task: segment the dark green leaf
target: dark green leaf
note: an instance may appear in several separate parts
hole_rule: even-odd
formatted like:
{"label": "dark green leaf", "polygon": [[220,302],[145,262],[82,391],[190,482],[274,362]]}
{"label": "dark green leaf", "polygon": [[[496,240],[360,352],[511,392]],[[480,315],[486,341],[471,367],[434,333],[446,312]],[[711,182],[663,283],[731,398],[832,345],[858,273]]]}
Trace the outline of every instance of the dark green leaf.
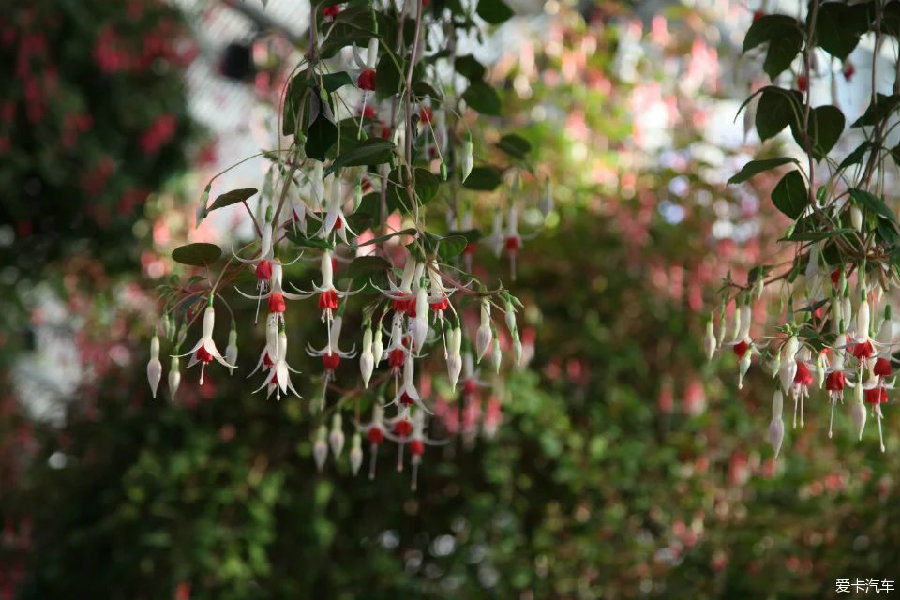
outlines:
{"label": "dark green leaf", "polygon": [[[824,158],[833,147],[844,130],[845,120],[843,113],[835,106],[826,105],[818,107],[810,111],[808,126],[812,143],[812,154],[818,160]],[[806,147],[798,126],[792,122],[791,127],[793,137],[801,147]]]}
{"label": "dark green leaf", "polygon": [[896,214],[885,204],[884,200],[865,190],[857,188],[850,188],[848,191],[851,199],[856,202],[865,209],[892,221],[897,222]]}
{"label": "dark green leaf", "polygon": [[886,96],[882,94],[876,94],[876,102],[869,105],[861,117],[850,126],[856,128],[875,125],[891,114],[900,102],[900,95]]}
{"label": "dark green leaf", "polygon": [[328,119],[324,113],[320,113],[309,127],[307,131],[307,138],[305,146],[305,150],[307,157],[319,160],[324,160],[327,152],[337,140],[338,136],[338,127]]}
{"label": "dark green leaf", "polygon": [[455,61],[455,65],[457,72],[473,82],[483,80],[486,72],[485,67],[475,59],[473,55],[470,54],[457,57]]}
{"label": "dark green leaf", "polygon": [[438,108],[443,100],[443,96],[435,88],[425,81],[418,81],[413,84],[413,95],[418,99],[429,98],[431,101],[431,106],[434,108]]}
{"label": "dark green leaf", "polygon": [[787,90],[774,86],[766,86],[762,91],[757,109],[756,120],[756,126],[761,142],[769,139],[777,134],[789,125],[799,122],[799,118],[802,113],[802,97],[799,92],[792,90]]}
{"label": "dark green leaf", "polygon": [[375,89],[375,94],[377,98],[387,98],[399,93],[403,76],[395,61],[397,58],[388,52],[384,52],[381,56],[377,65],[374,81]]}
{"label": "dark green leaf", "polygon": [[868,28],[868,7],[865,3],[849,6],[842,2],[825,2],[819,8],[816,29],[816,40],[819,46],[827,52],[840,60],[845,60],[858,44],[861,36]]}
{"label": "dark green leaf", "polygon": [[173,261],[183,264],[198,266],[205,266],[214,263],[221,255],[221,251],[219,247],[214,244],[208,243],[193,243],[175,248],[172,253]]}
{"label": "dark green leaf", "polygon": [[755,160],[750,161],[746,163],[740,172],[734,175],[728,180],[728,184],[734,184],[741,183],[749,179],[759,173],[764,172],[789,163],[794,163],[799,165],[798,161],[793,158],[781,157],[779,158],[774,158]]}
{"label": "dark green leaf", "polygon": [[286,93],[282,118],[282,131],[283,135],[293,135],[297,129],[297,121],[306,105],[307,97],[310,91],[310,83],[308,71],[304,70],[296,74],[291,80]]}
{"label": "dark green leaf", "polygon": [[450,261],[461,254],[469,243],[466,238],[460,235],[450,235],[442,239],[438,247],[438,254],[442,261]]}
{"label": "dark green leaf", "polygon": [[378,244],[398,236],[405,235],[413,235],[417,233],[416,229],[409,228],[399,231],[393,232],[376,237],[359,244],[358,247],[362,247],[374,244]]}
{"label": "dark green leaf", "polygon": [[395,148],[395,144],[391,141],[380,138],[372,138],[359,143],[354,147],[345,152],[341,153],[327,170],[326,174],[330,174],[343,167],[368,165],[373,166],[388,162],[394,153]]}
{"label": "dark green leaf", "polygon": [[493,87],[482,81],[476,81],[471,83],[462,96],[470,108],[482,114],[495,115],[500,115],[501,111],[501,101],[496,91]]}
{"label": "dark green leaf", "polygon": [[258,190],[255,188],[239,188],[220,195],[216,199],[213,204],[206,209],[206,214],[214,210],[237,203],[243,202],[256,194]]}
{"label": "dark green leaf", "polygon": [[343,9],[328,27],[329,33],[327,37],[322,43],[319,53],[321,58],[329,58],[343,48],[354,44],[363,48],[367,46],[368,40],[374,37],[378,37],[377,31],[383,31],[382,23],[376,22],[379,14],[366,5],[360,5]]}
{"label": "dark green leaf", "polygon": [[476,190],[493,190],[502,183],[502,175],[496,168],[489,166],[480,166],[474,168],[469,176],[464,183],[463,187]]}
{"label": "dark green leaf", "polygon": [[332,249],[333,245],[325,239],[317,236],[305,236],[298,232],[289,231],[287,234],[289,240],[299,247],[304,248],[327,249]]}
{"label": "dark green leaf", "polygon": [[766,277],[772,270],[772,266],[763,264],[755,267],[750,270],[748,274],[748,285],[755,283],[758,279]]}
{"label": "dark green leaf", "polygon": [[864,141],[839,164],[837,171],[842,171],[851,165],[861,163],[866,152],[872,146],[871,142]]}
{"label": "dark green leaf", "polygon": [[531,151],[531,143],[520,136],[515,134],[508,134],[503,136],[497,144],[497,147],[513,158],[522,159]]}
{"label": "dark green leaf", "polygon": [[330,93],[338,89],[344,85],[354,85],[354,81],[347,72],[341,71],[339,72],[333,73],[322,76],[322,85],[325,90]]}
{"label": "dark green leaf", "polygon": [[847,228],[840,228],[840,229],[829,231],[817,231],[795,232],[782,240],[788,241],[817,241],[832,237],[844,235],[850,233],[855,233],[856,230]]}
{"label": "dark green leaf", "polygon": [[490,24],[501,24],[507,21],[513,16],[513,11],[501,0],[479,0],[477,5],[476,12],[483,20]]}
{"label": "dark green leaf", "polygon": [[362,256],[354,259],[347,269],[340,274],[340,276],[355,279],[359,277],[368,277],[374,273],[383,272],[390,270],[391,266],[387,261],[382,258],[374,256]]}
{"label": "dark green leaf", "polygon": [[764,71],[774,80],[781,72],[788,68],[802,48],[803,42],[803,34],[798,21],[791,17],[784,15],[772,14],[763,16],[753,22],[744,39],[743,50],[745,52],[765,42],[769,44],[763,67]]}
{"label": "dark green leaf", "polygon": [[772,197],[773,204],[784,214],[793,219],[800,217],[808,204],[809,200],[806,186],[802,174],[796,170],[788,173],[780,180],[773,190]]}

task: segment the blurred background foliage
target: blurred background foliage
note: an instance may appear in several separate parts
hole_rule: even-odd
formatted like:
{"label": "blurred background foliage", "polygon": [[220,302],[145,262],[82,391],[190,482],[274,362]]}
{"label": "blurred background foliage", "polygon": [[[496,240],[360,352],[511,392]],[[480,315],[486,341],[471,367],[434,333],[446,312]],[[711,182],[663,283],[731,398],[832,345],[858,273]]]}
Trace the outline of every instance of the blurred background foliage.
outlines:
{"label": "blurred background foliage", "polygon": [[[512,375],[501,390],[504,421],[495,438],[428,448],[416,493],[395,469],[395,447],[382,447],[376,480],[351,477],[346,459],[318,474],[312,461],[307,400],[269,401],[249,393],[243,377],[218,375],[201,390],[194,371],[185,371],[178,402],[150,398],[143,373],[152,290],[137,268],[139,252],[168,250],[133,229],[144,216],[179,210],[160,186],[184,167],[198,129],[188,118],[180,55],[170,47],[180,16],[162,3],[95,3],[89,21],[64,1],[13,10],[3,18],[4,109],[3,220],[13,240],[2,249],[4,285],[21,290],[19,277],[58,277],[67,321],[78,321],[75,350],[92,370],[64,400],[64,419],[35,420],[4,368],[0,447],[0,507],[5,525],[0,544],[0,595],[26,598],[391,598],[399,596],[444,598],[820,597],[833,595],[835,578],[890,578],[898,561],[897,441],[888,411],[888,453],[852,442],[847,429],[826,440],[826,399],[813,397],[804,430],[791,430],[777,466],[765,440],[770,385],[760,368],[738,394],[734,356],[723,356],[707,366],[700,344],[717,279],[771,249],[783,226],[767,203],[765,180],[754,195],[723,186],[745,149],[742,142],[711,157],[708,121],[716,98],[739,102],[751,87],[720,22],[742,31],[751,18],[747,8],[720,2],[650,9],[609,3],[575,6],[556,3],[529,18],[536,33],[491,68],[512,122],[526,127],[540,171],[554,180],[556,210],[520,251],[516,290],[531,309],[521,319],[537,333],[531,368]],[[15,291],[5,296],[4,311],[17,327],[4,327],[4,358],[22,358],[10,332],[40,327],[40,309],[13,310]],[[322,328],[310,304],[291,310],[289,329],[316,343]],[[249,302],[236,318],[243,349],[263,343]],[[107,159],[115,164],[102,191],[84,186],[83,178]],[[662,108],[661,142],[632,116]],[[481,248],[475,260],[502,279],[506,265]],[[60,93],[43,92],[39,118],[27,89],[58,84]],[[71,113],[79,116],[74,147],[64,142]],[[314,397],[318,382],[301,380],[303,396]],[[111,279],[92,275],[120,271],[133,264],[131,274]],[[539,223],[535,198],[523,221]],[[123,209],[129,190],[143,190],[141,198]],[[302,264],[288,274],[300,282],[308,277]],[[346,360],[344,379],[353,379],[357,366]],[[315,372],[298,353],[295,367]],[[112,38],[113,55],[99,49]]]}

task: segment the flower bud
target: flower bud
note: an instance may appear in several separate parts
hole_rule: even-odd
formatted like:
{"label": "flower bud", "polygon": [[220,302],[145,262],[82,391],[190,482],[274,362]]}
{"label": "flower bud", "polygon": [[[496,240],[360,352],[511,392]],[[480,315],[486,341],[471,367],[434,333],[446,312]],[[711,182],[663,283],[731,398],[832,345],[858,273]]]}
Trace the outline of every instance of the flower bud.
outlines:
{"label": "flower bud", "polygon": [[384,351],[384,346],[382,337],[383,335],[380,324],[375,330],[374,339],[371,346],[375,366],[380,363],[383,357]]}
{"label": "flower bud", "polygon": [[352,442],[352,446],[350,454],[350,458],[351,468],[353,475],[357,474],[362,464],[363,458],[363,454],[361,446],[361,436],[359,432],[353,434]]}
{"label": "flower bud", "polygon": [[328,451],[328,446],[326,442],[327,431],[324,425],[317,430],[317,435],[316,440],[313,446],[313,455],[315,463],[319,472],[322,472]]}
{"label": "flower bud", "polygon": [[335,414],[333,418],[331,431],[329,434],[329,444],[333,456],[337,459],[340,455],[345,442],[345,438],[342,429],[342,422],[340,414]]}
{"label": "flower bud", "polygon": [[169,375],[168,376],[168,383],[172,399],[174,399],[175,395],[180,384],[181,376],[179,368],[179,357],[172,357]]}
{"label": "flower bud", "polygon": [[476,333],[476,344],[477,360],[479,363],[487,352],[490,346],[492,338],[490,315],[490,305],[487,300],[483,300],[481,307],[481,321]]}
{"label": "flower bud", "polygon": [[774,453],[775,459],[778,456],[784,439],[784,424],[782,419],[783,405],[783,396],[781,390],[775,390],[773,397],[772,418],[769,430],[770,436],[770,440]]}
{"label": "flower bud", "polygon": [[[226,362],[231,365],[235,365],[238,354],[238,349],[236,345],[236,331],[233,326],[229,335],[227,349],[226,347],[225,358]],[[231,374],[233,374],[234,366],[229,368]]]}
{"label": "flower bud", "polygon": [[474,166],[474,146],[470,133],[467,133],[463,146],[461,165],[461,182],[465,182],[472,171]]}
{"label": "flower bud", "polygon": [[495,373],[499,373],[501,365],[502,359],[502,355],[499,338],[495,335],[493,338],[493,346],[491,352],[491,359],[493,368]]}
{"label": "flower bud", "polygon": [[711,361],[715,353],[717,345],[717,341],[714,332],[714,325],[711,317],[706,326],[706,335],[704,341],[704,350],[708,360]]}
{"label": "flower bud", "polygon": [[372,350],[372,332],[370,327],[367,327],[363,337],[362,350],[360,357],[360,368],[365,387],[368,388],[369,381],[374,367],[375,362]]}
{"label": "flower bud", "polygon": [[859,232],[862,233],[863,231],[863,216],[862,212],[858,206],[854,204],[851,204],[849,211],[851,226]]}
{"label": "flower bud", "polygon": [[743,379],[749,369],[751,365],[752,347],[745,352],[740,361],[739,366],[739,379],[738,388],[741,389],[743,388]]}
{"label": "flower bud", "polygon": [[153,397],[155,400],[162,371],[162,367],[158,358],[159,348],[159,343],[158,336],[154,333],[151,343],[150,359],[147,366],[147,376]]}

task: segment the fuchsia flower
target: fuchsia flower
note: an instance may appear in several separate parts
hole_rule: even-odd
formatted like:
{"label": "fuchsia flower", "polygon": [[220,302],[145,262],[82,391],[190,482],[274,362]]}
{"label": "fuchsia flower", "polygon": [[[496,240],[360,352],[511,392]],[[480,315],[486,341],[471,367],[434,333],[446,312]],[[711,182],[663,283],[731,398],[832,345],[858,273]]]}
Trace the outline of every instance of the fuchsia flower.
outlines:
{"label": "fuchsia flower", "polygon": [[318,304],[319,308],[323,311],[322,320],[331,323],[334,318],[334,312],[338,307],[339,299],[355,293],[350,291],[342,292],[338,291],[334,285],[333,281],[334,275],[334,264],[332,258],[333,256],[331,251],[327,249],[323,251],[321,262],[322,282],[321,286],[313,283],[313,292],[308,292],[293,288],[299,293],[290,297],[307,298],[315,294],[319,294]]}
{"label": "fuchsia flower", "polygon": [[342,358],[353,358],[355,355],[355,343],[352,349],[348,352],[341,351],[338,346],[339,338],[343,319],[339,316],[334,318],[329,329],[329,333],[328,342],[322,350],[317,350],[308,344],[307,351],[310,356],[321,356],[325,373],[324,375],[321,407],[324,409],[326,391],[329,381],[334,380],[334,372],[339,366]]}
{"label": "fuchsia flower", "polygon": [[236,366],[227,362],[219,352],[212,337],[214,329],[215,319],[215,312],[212,305],[214,297],[211,293],[209,298],[209,302],[204,312],[201,338],[197,343],[189,352],[175,356],[181,356],[192,355],[187,367],[191,367],[200,362],[201,366],[200,384],[203,385],[204,381],[204,374],[205,366],[214,359],[227,368],[232,369]]}
{"label": "fuchsia flower", "polygon": [[363,70],[357,78],[357,86],[364,91],[375,91],[375,77],[376,73],[375,69],[369,68]]}
{"label": "fuchsia flower", "polygon": [[276,390],[279,401],[282,393],[287,394],[289,391],[299,398],[302,396],[295,390],[290,378],[290,373],[301,373],[290,367],[286,361],[287,349],[287,337],[284,329],[283,324],[278,332],[274,364],[269,369],[269,373],[261,386],[254,393],[259,391],[267,387],[267,398]]}
{"label": "fuchsia flower", "polygon": [[380,402],[376,402],[373,407],[373,412],[372,421],[366,425],[357,425],[359,431],[365,432],[367,439],[370,444],[370,461],[369,480],[374,479],[377,461],[377,457],[378,447],[383,443],[385,435],[384,426],[384,408]]}

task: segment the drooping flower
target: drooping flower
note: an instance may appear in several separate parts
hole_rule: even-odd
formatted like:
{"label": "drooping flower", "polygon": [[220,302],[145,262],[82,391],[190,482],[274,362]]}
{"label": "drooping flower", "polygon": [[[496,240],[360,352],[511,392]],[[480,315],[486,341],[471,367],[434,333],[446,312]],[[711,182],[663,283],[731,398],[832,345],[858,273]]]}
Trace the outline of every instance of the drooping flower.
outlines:
{"label": "drooping flower", "polygon": [[332,260],[333,256],[331,250],[325,249],[323,252],[321,262],[322,282],[321,286],[317,285],[313,282],[313,292],[307,292],[294,288],[298,293],[298,297],[303,298],[307,298],[315,294],[319,294],[318,305],[322,312],[322,320],[331,323],[334,318],[334,312],[337,311],[339,299],[355,293],[350,291],[341,292],[337,290],[333,283],[334,273],[334,266]]}
{"label": "drooping flower", "polygon": [[263,385],[254,392],[259,391],[267,386],[267,397],[276,392],[279,400],[282,393],[287,394],[289,391],[299,398],[301,397],[292,384],[290,377],[290,373],[300,373],[288,365],[286,358],[288,346],[287,337],[286,333],[282,325],[278,332],[276,353],[274,359],[274,364],[265,379]]}
{"label": "drooping flower", "polygon": [[355,343],[349,352],[344,352],[339,349],[339,339],[342,323],[342,317],[338,316],[334,318],[329,331],[329,335],[328,342],[322,350],[316,350],[311,345],[307,344],[307,351],[310,356],[321,356],[324,368],[323,389],[321,401],[321,408],[324,409],[326,392],[328,383],[334,379],[334,373],[343,358],[353,358],[355,355]]}
{"label": "drooping flower", "polygon": [[377,454],[379,445],[384,442],[384,408],[380,401],[373,404],[373,411],[372,420],[369,424],[363,425],[358,425],[359,430],[365,432],[368,441],[370,445],[370,461],[369,480],[374,479],[377,461]]}
{"label": "drooping flower", "polygon": [[188,365],[189,368],[200,362],[201,366],[200,384],[203,385],[204,381],[204,372],[206,364],[215,360],[227,368],[232,369],[236,366],[227,362],[219,352],[212,337],[214,329],[215,319],[215,312],[213,306],[214,295],[210,294],[208,305],[204,310],[201,339],[196,343],[189,352],[175,356],[181,356],[192,355]]}
{"label": "drooping flower", "polygon": [[181,376],[178,357],[172,357],[168,379],[168,383],[170,391],[170,394],[173,400],[180,384]]}

